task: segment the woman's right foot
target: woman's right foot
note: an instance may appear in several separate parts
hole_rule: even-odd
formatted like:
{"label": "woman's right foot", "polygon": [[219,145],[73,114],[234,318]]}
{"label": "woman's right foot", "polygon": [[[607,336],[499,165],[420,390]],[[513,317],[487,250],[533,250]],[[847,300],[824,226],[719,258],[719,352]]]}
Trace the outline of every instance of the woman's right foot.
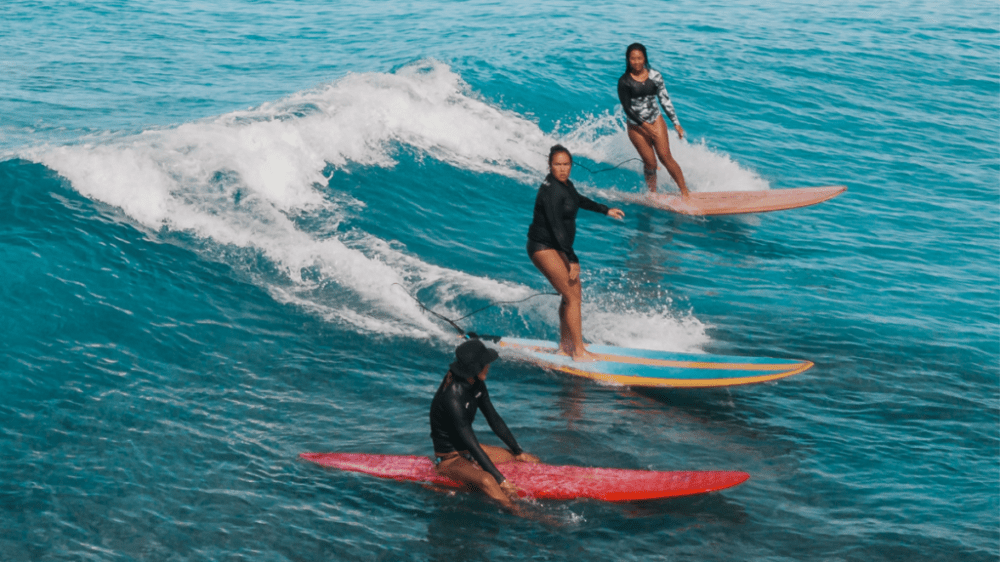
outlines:
{"label": "woman's right foot", "polygon": [[600,357],[597,355],[588,351],[584,350],[584,351],[571,355],[574,361],[579,362],[588,362],[599,361]]}

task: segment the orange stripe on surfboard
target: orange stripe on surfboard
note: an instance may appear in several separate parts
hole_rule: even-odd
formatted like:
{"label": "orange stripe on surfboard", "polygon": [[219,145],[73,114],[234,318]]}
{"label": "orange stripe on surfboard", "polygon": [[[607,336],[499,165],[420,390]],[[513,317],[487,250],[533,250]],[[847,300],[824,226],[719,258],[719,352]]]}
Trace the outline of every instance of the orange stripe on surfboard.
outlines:
{"label": "orange stripe on surfboard", "polygon": [[813,362],[805,361],[798,367],[785,372],[757,376],[714,379],[678,379],[611,374],[590,372],[562,365],[540,361],[538,362],[543,366],[571,374],[607,383],[625,386],[660,387],[705,387],[732,386],[765,382],[795,375],[805,371],[813,366]]}
{"label": "orange stripe on surfboard", "polygon": [[[776,371],[789,369],[790,367],[799,365],[803,362],[792,364],[788,363],[776,364],[754,363],[730,363],[712,362],[667,360],[615,355],[611,354],[594,353],[601,361],[659,367],[671,367],[697,369],[720,370]],[[508,347],[512,349],[520,349],[542,353],[552,353],[551,348],[536,346],[526,346],[515,344],[506,344],[502,340],[498,343],[502,347]],[[812,363],[804,362],[811,367]]]}

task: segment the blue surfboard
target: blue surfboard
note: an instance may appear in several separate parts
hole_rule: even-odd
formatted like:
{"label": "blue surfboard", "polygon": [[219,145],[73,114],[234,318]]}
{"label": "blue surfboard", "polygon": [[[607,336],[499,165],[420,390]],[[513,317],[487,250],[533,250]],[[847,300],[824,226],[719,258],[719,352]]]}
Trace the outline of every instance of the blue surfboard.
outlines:
{"label": "blue surfboard", "polygon": [[567,355],[559,354],[558,343],[542,340],[483,336],[499,346],[543,367],[609,384],[638,387],[714,387],[750,384],[780,379],[806,371],[814,365],[806,360],[681,353],[591,344],[587,346],[588,351],[597,355],[599,361],[575,361]]}

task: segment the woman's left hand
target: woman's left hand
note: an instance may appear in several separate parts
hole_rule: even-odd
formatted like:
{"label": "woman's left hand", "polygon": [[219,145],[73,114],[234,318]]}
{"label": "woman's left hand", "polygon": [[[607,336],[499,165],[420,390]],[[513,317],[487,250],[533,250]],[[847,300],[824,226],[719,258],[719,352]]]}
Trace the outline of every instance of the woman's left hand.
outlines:
{"label": "woman's left hand", "polygon": [[620,209],[616,208],[612,208],[608,210],[607,215],[611,217],[619,220],[624,218],[624,212]]}
{"label": "woman's left hand", "polygon": [[686,134],[682,126],[676,124],[675,129],[678,135],[679,139],[684,139]]}
{"label": "woman's left hand", "polygon": [[513,460],[520,462],[538,463],[541,461],[537,456],[524,452],[520,454],[515,456]]}

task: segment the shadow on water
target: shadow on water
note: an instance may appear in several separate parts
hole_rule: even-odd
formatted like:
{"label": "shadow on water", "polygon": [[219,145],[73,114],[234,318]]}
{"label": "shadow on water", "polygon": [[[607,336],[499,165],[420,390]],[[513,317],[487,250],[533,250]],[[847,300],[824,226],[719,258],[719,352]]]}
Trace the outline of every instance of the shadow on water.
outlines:
{"label": "shadow on water", "polygon": [[737,406],[735,397],[729,388],[724,387],[704,388],[657,388],[629,387],[629,392],[669,407],[682,409],[690,415],[697,416],[712,421],[731,421],[738,418],[733,410]]}
{"label": "shadow on water", "polygon": [[650,267],[658,268],[665,267],[669,271],[678,269],[683,262],[682,248],[687,246],[710,250],[714,253],[756,257],[762,259],[787,259],[811,255],[814,250],[805,248],[800,249],[789,244],[766,240],[762,233],[767,227],[761,225],[765,218],[759,215],[712,216],[704,217],[683,215],[641,206],[632,212],[635,219],[635,232],[628,241],[629,257],[626,263],[642,271]]}
{"label": "shadow on water", "polygon": [[[714,462],[716,450],[741,451],[735,456],[765,457],[769,455],[783,455],[796,447],[792,444],[805,440],[805,436],[788,427],[777,427],[769,421],[772,414],[760,409],[759,401],[750,396],[745,399],[729,388],[659,389],[602,386],[589,380],[566,380],[557,392],[554,406],[565,426],[549,429],[549,438],[559,443],[544,461],[554,464],[576,464],[593,465],[593,458],[600,458],[599,465],[622,468],[701,467],[703,462]],[[634,447],[652,447],[656,450],[640,451]]]}
{"label": "shadow on water", "polygon": [[[742,503],[733,500],[725,496],[726,491],[705,494],[700,494],[675,498],[635,502],[620,504],[622,515],[630,519],[647,519],[649,530],[656,530],[663,527],[664,519],[679,526],[675,531],[681,531],[695,524],[711,523],[728,525],[733,524],[740,525],[749,521],[749,516]],[[629,527],[634,529],[637,524],[642,528],[642,522],[629,521]]]}
{"label": "shadow on water", "polygon": [[557,405],[564,419],[571,423],[583,419],[585,406],[589,403],[588,393],[612,391],[625,398],[639,399],[648,410],[649,405],[655,410],[672,415],[680,413],[701,424],[720,423],[728,425],[737,424],[751,431],[748,419],[737,411],[737,397],[727,388],[654,388],[632,387],[611,387],[573,377],[563,382],[561,390],[558,394]]}
{"label": "shadow on water", "polygon": [[673,239],[676,228],[659,220],[659,216],[654,217],[654,212],[645,208],[636,213],[636,229],[628,241],[629,252],[625,261],[625,266],[639,283],[656,286],[666,282],[666,273],[679,271],[682,260],[679,253],[672,247]]}
{"label": "shadow on water", "polygon": [[744,525],[751,519],[743,505],[726,497],[721,492],[649,501],[612,503],[595,500],[548,501],[530,503],[528,507],[534,514],[527,518],[517,518],[471,494],[451,496],[440,501],[427,523],[427,541],[431,560],[490,559],[489,553],[500,545],[514,541],[538,542],[539,552],[563,550],[562,540],[572,541],[574,535],[595,533],[659,534],[682,533],[701,526],[730,527]]}

